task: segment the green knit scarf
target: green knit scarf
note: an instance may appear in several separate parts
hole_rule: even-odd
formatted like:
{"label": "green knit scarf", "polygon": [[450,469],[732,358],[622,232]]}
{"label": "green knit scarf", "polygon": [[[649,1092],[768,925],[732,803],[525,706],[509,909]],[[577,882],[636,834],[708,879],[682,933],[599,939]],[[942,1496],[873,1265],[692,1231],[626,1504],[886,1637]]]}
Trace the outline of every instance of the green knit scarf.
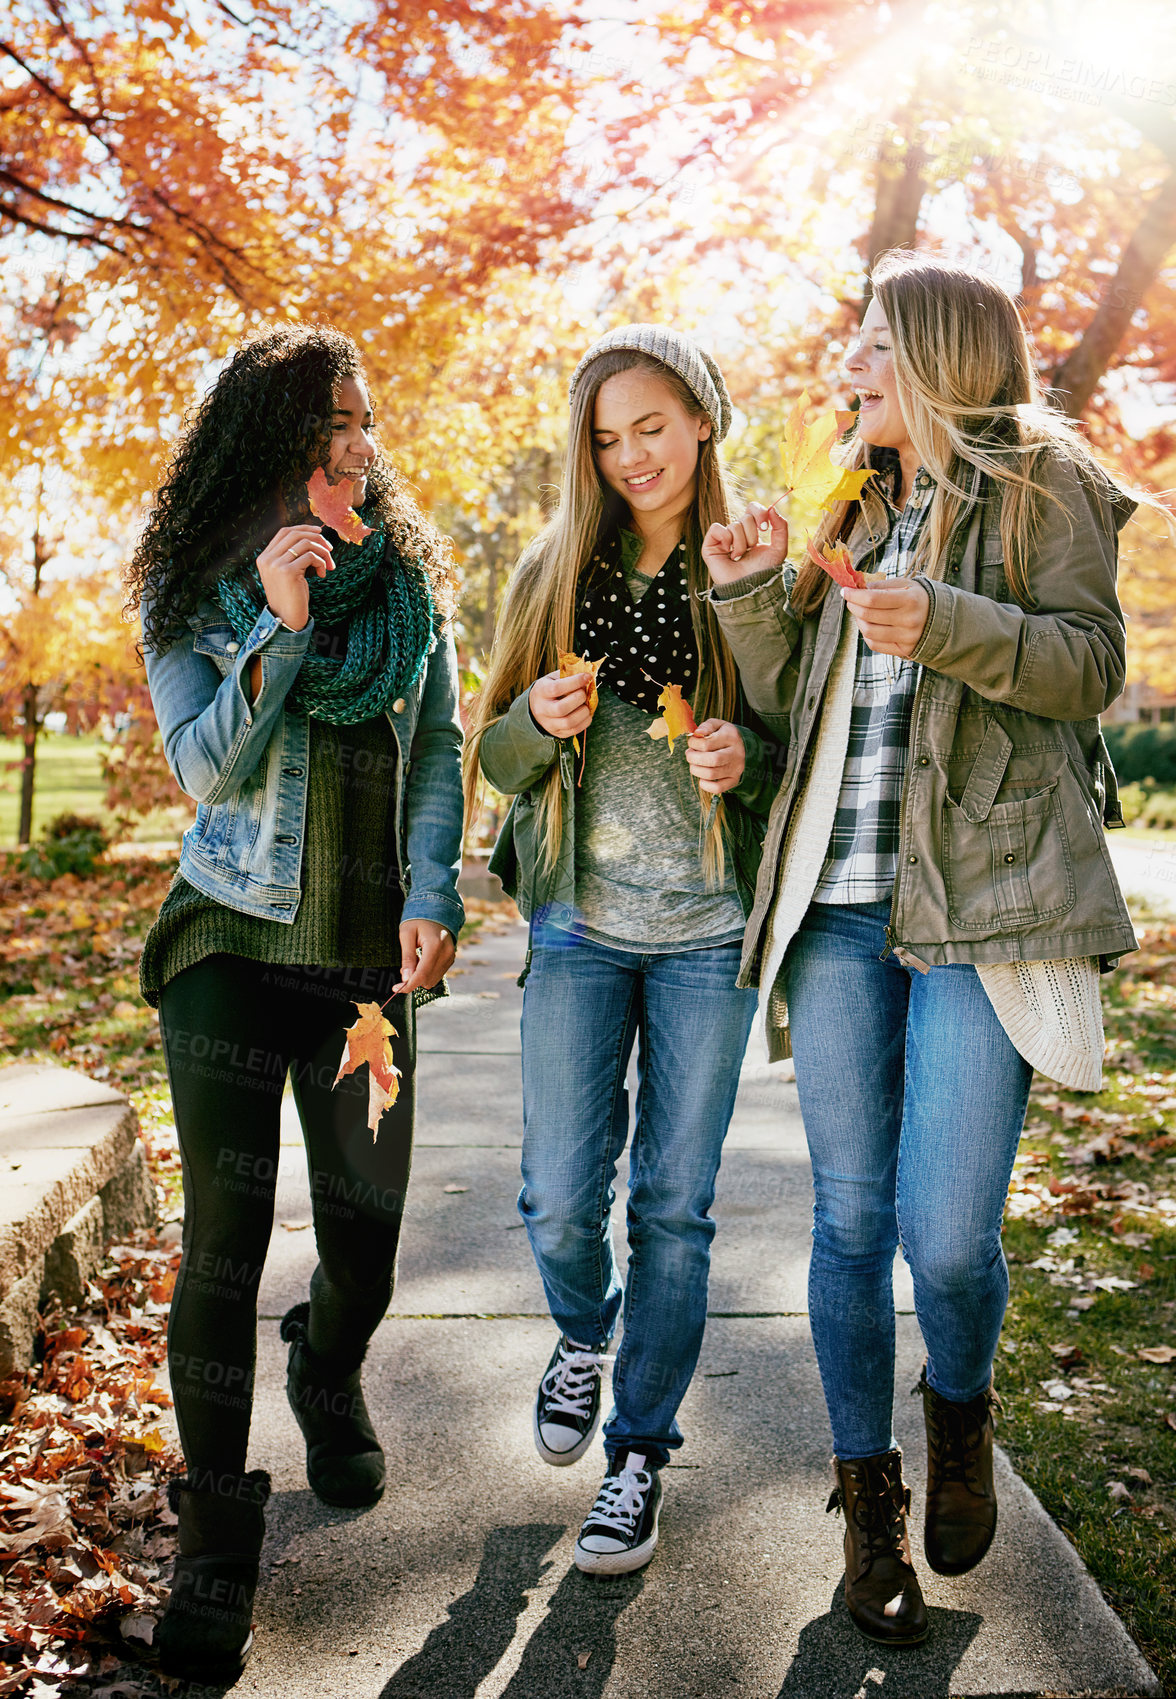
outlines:
{"label": "green knit scarf", "polygon": [[[385,529],[381,522],[359,545],[340,540],[333,542],[334,569],[324,578],[309,576],[309,612],[316,622],[346,629],[346,652],[342,658],[307,652],[286,698],[291,707],[334,725],[352,725],[379,716],[393,700],[406,694],[419,676],[434,642],[433,601],[428,577],[419,561],[408,563],[393,549],[385,550]],[[219,583],[216,593],[239,643],[246,641],[267,601],[255,561],[245,574]]]}

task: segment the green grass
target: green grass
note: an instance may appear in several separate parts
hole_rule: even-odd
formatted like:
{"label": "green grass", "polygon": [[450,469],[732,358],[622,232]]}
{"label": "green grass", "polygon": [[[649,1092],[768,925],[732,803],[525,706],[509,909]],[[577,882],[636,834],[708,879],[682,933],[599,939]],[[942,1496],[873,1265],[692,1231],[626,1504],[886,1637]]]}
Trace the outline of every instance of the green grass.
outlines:
{"label": "green grass", "polygon": [[[45,824],[64,811],[97,817],[112,828],[115,820],[104,805],[105,787],[100,764],[104,743],[97,735],[72,736],[68,734],[43,732],[38,738],[33,811],[33,836],[36,840]],[[0,849],[16,846],[19,815],[21,774],[18,764],[24,752],[20,743],[13,739],[0,739]],[[138,824],[129,835],[132,841],[146,843],[178,839],[192,812],[182,805],[157,811]]]}
{"label": "green grass", "polygon": [[[1072,1542],[1156,1671],[1167,1694],[1176,1694],[1176,1614],[1173,1610],[1173,1578],[1176,1574],[1176,1364],[1141,1359],[1139,1351],[1176,1346],[1176,1123],[1176,926],[1169,918],[1143,916],[1140,950],[1102,983],[1109,1052],[1104,1091],[1096,1095],[1067,1092],[1036,1077],[1006,1220],[1005,1242],[1013,1286],[997,1367],[997,1386],[1006,1407],[999,1436],[1022,1474]],[[1094,1285],[1109,1276],[1130,1284],[1108,1290]]]}

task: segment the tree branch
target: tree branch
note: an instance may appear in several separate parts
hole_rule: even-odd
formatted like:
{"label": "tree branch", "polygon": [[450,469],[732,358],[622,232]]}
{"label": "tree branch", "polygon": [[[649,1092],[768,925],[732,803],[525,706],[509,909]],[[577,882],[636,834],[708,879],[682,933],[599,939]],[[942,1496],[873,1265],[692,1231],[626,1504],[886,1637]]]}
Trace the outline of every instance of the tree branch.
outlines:
{"label": "tree branch", "polygon": [[1141,218],[1123,253],[1114,277],[1108,282],[1094,317],[1080,341],[1051,376],[1051,386],[1062,394],[1062,404],[1070,417],[1080,417],[1097,388],[1147,289],[1151,286],[1176,242],[1176,168],[1170,171]]}

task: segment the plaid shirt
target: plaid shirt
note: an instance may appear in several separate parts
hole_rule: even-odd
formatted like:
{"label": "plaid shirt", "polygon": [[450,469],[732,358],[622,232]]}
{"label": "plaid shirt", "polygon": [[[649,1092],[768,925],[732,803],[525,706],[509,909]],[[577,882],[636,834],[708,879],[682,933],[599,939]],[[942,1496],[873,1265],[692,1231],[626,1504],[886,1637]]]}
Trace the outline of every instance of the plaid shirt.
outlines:
{"label": "plaid shirt", "polygon": [[[899,849],[901,799],[907,763],[912,709],[920,668],[911,661],[872,652],[859,635],[848,749],[832,833],[813,901],[830,904],[864,903],[888,898],[894,888]],[[934,490],[932,477],[920,468],[906,506],[900,511],[887,499],[892,511],[891,529],[874,569],[888,577],[906,576]]]}

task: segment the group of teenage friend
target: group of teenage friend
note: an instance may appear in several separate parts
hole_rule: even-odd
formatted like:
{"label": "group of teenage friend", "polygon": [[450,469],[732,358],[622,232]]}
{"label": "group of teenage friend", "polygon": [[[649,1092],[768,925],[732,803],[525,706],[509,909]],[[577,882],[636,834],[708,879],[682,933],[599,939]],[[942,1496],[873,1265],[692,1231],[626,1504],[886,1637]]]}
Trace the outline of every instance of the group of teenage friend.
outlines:
{"label": "group of teenage friend", "polygon": [[[170,1313],[169,1368],[187,1473],[171,1485],[180,1550],[156,1645],[170,1674],[232,1682],[248,1657],[270,1478],[248,1464],[259,1284],[272,1226],[283,1084],[290,1079],[307,1149],[318,1261],[308,1291],[280,1325],[310,1486],[325,1504],[360,1509],[380,1500],[386,1461],[362,1388],[363,1357],[391,1298],[413,1139],[415,1022],[456,958],[462,833],[486,785],[512,800],[490,862],[529,924],[522,1016],[522,1214],[556,1330],[549,1362],[535,1364],[533,1444],[545,1464],[573,1466],[592,1446],[611,1379],[603,1483],[587,1497],[573,1561],[589,1575],[627,1573],[649,1562],[658,1540],[663,1468],[684,1441],[677,1417],[704,1339],[715,1186],[747,1041],[757,1017],[770,1058],[792,1056],[815,1184],[808,1305],[835,1453],[832,1507],[844,1512],[847,1610],[862,1633],[893,1646],[918,1643],[929,1628],[907,1526],[910,1498],[893,1432],[895,1251],[908,1261],[927,1360],[920,1381],[928,1443],[923,1552],[936,1574],[961,1575],[982,1560],[995,1534],[993,1363],[1009,1289],[1000,1222],[1034,1068],[1075,1089],[1098,1089],[1103,1049],[1098,977],[1136,944],[1103,838],[1119,809],[1098,718],[1124,686],[1124,622],[1115,591],[1119,532],[1138,501],[1042,390],[1017,302],[984,270],[898,252],[873,267],[868,309],[843,358],[856,408],[839,457],[867,477],[858,500],[832,502],[810,542],[844,546],[865,582],[840,588],[772,504],[738,498],[721,457],[733,410],[721,369],[693,338],[668,325],[616,325],[575,366],[560,505],[517,564],[463,737],[453,626],[457,584],[451,553],[378,440],[360,352],[338,328],[282,325],[236,351],[184,429],[128,574],[166,760],[198,811],[140,964],[143,996],[158,1008],[184,1172],[183,1257]],[[385,1004],[401,1089],[371,1138],[365,1077],[335,1078],[357,1001]],[[306,483],[318,467],[351,493],[365,536],[350,542],[307,510]],[[692,705],[697,730],[668,744],[649,735],[669,683]],[[628,1271],[619,1274],[611,1224],[616,1173],[629,1138]],[[638,1085],[632,1117],[627,1080],[635,1046]]]}

